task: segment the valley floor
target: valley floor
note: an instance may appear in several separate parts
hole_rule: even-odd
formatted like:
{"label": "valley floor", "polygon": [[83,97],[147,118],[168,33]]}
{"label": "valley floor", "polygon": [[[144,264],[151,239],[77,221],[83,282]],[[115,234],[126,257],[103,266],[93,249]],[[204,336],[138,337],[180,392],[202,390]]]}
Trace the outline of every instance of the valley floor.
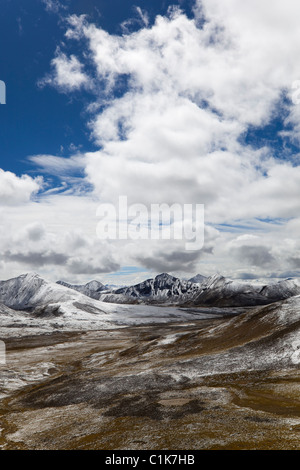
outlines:
{"label": "valley floor", "polygon": [[[209,344],[200,340],[205,335],[222,330],[225,319],[209,319],[179,323],[135,326],[84,332],[78,331],[6,338],[7,356],[6,366],[0,365],[0,444],[1,450],[18,449],[95,449],[99,450],[130,449],[170,450],[219,449],[300,449],[300,372],[298,366],[280,362],[272,366],[265,361],[252,366],[248,340],[241,340],[228,352],[228,345],[220,342],[214,346],[213,353]],[[249,367],[244,363],[249,353]]]}

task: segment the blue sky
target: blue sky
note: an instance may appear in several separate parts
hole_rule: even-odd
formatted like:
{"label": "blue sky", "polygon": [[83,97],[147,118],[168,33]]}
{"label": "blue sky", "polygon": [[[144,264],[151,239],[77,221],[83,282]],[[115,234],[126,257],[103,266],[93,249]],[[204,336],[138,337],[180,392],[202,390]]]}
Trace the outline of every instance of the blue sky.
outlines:
{"label": "blue sky", "polygon": [[[3,227],[0,236],[0,276],[4,278],[33,270],[53,279],[61,278],[71,282],[83,282],[95,277],[105,282],[133,283],[164,271],[189,278],[197,273],[208,275],[218,272],[231,277],[246,279],[277,278],[300,273],[300,209],[299,186],[300,105],[293,100],[294,83],[300,79],[299,53],[300,35],[297,20],[300,10],[297,0],[274,0],[272,10],[258,0],[243,3],[239,0],[110,1],[76,0],[3,0],[0,22],[0,79],[7,84],[7,105],[0,105],[0,210]],[[205,245],[193,253],[185,251],[184,240],[137,241],[129,240],[106,241],[97,237],[97,207],[103,203],[117,204],[119,196],[127,196],[130,204],[142,204],[148,208],[153,204],[205,204]]]}

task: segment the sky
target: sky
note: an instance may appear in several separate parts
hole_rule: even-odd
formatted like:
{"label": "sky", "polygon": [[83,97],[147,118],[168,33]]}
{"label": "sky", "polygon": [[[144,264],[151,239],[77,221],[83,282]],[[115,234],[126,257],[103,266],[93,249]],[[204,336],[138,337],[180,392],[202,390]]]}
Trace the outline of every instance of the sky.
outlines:
{"label": "sky", "polygon": [[[300,6],[298,0],[179,0],[175,1],[73,0],[2,0],[0,24],[0,79],[6,84],[6,104],[0,104],[0,279],[7,279],[32,270],[49,279],[81,283],[94,279],[117,285],[132,284],[164,272],[188,279],[197,273],[208,276],[218,273],[231,278],[246,280],[277,279],[300,276],[300,164],[299,160],[300,120],[300,32],[298,24]],[[131,236],[112,239],[99,235],[99,214],[104,207],[110,207],[109,221],[121,197],[127,197],[128,207],[150,208],[155,204],[204,206],[203,243],[192,250],[186,249],[186,238],[144,239]],[[147,227],[149,220],[143,215],[134,227]],[[132,220],[132,215],[119,222],[124,230]],[[167,234],[168,224],[161,223],[155,228]],[[194,220],[183,221],[191,228]]]}

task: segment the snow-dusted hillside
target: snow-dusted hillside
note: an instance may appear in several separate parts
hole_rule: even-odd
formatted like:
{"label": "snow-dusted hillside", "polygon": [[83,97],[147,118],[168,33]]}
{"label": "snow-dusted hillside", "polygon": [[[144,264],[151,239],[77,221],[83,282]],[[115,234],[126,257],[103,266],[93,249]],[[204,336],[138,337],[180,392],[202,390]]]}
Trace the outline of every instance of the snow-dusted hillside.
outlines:
{"label": "snow-dusted hillside", "polygon": [[185,343],[178,342],[173,344],[177,354],[184,353],[188,350],[189,354],[193,359],[184,361],[169,370],[170,373],[183,374],[190,377],[223,373],[231,373],[243,371],[278,370],[290,367],[299,367],[300,361],[300,296],[298,295],[286,300],[248,310],[244,314],[237,316],[218,325],[201,329],[197,336],[192,333],[185,337]]}
{"label": "snow-dusted hillside", "polygon": [[285,299],[300,294],[300,279],[286,279],[274,284],[272,284],[265,286],[261,289],[261,294],[268,299],[272,300],[280,298]]}
{"label": "snow-dusted hillside", "polygon": [[286,280],[265,286],[248,284],[224,278],[223,276],[216,275],[208,278],[201,284],[198,295],[192,301],[193,305],[211,305],[220,307],[247,306],[265,305],[285,299],[300,294],[300,284],[299,280]]}

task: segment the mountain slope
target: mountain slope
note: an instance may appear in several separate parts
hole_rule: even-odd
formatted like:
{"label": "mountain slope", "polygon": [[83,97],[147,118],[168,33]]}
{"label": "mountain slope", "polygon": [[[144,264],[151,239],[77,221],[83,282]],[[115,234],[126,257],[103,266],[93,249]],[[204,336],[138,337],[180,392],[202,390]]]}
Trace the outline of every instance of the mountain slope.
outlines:
{"label": "mountain slope", "polygon": [[17,310],[28,309],[35,307],[38,305],[50,303],[61,302],[70,300],[72,297],[69,291],[62,287],[53,288],[52,284],[47,282],[38,275],[33,273],[28,273],[15,278],[0,282],[0,301],[7,306]]}
{"label": "mountain slope", "polygon": [[260,292],[262,295],[268,299],[274,300],[278,299],[286,299],[293,296],[300,294],[300,283],[299,279],[287,279],[277,283],[268,285],[263,287]]}
{"label": "mountain slope", "polygon": [[192,304],[199,306],[204,305],[208,306],[231,307],[265,305],[285,299],[300,294],[300,284],[298,280],[289,280],[281,281],[277,283],[261,287],[256,285],[246,284],[228,279],[222,276],[216,275],[209,278],[201,284],[198,295],[192,300]]}
{"label": "mountain slope", "polygon": [[276,370],[281,368],[296,367],[300,364],[300,296],[298,295],[284,301],[276,302],[271,305],[258,307],[215,326],[201,329],[196,335],[192,333],[185,337],[185,342],[174,343],[174,348],[179,355],[186,356],[187,360],[176,364],[176,373],[191,374],[209,375],[220,373],[233,373],[241,371]]}

